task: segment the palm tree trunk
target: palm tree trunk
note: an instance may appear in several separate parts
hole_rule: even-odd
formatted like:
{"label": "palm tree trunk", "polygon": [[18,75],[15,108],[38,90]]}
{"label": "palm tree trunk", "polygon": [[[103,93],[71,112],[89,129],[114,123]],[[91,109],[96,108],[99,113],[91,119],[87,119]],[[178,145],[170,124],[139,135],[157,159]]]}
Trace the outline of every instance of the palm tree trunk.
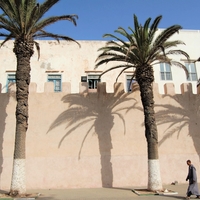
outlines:
{"label": "palm tree trunk", "polygon": [[21,40],[16,40],[14,46],[13,50],[16,56],[17,60],[16,83],[16,97],[17,101],[16,112],[16,122],[15,143],[14,152],[13,169],[12,176],[10,193],[13,195],[22,194],[26,193],[26,189],[25,168],[25,161],[26,155],[25,157],[26,152],[25,148],[26,132],[28,128],[28,97],[29,93],[30,73],[30,59],[33,54],[33,43],[28,43]]}
{"label": "palm tree trunk", "polygon": [[148,189],[152,191],[162,190],[162,183],[160,173],[160,169],[158,151],[158,136],[157,127],[155,119],[154,104],[153,90],[152,86],[153,80],[154,82],[153,69],[149,66],[145,67],[140,68],[140,73],[138,69],[137,73],[138,73],[136,78],[140,87],[141,100],[143,105],[144,114],[145,120],[145,135],[147,140],[148,162]]}

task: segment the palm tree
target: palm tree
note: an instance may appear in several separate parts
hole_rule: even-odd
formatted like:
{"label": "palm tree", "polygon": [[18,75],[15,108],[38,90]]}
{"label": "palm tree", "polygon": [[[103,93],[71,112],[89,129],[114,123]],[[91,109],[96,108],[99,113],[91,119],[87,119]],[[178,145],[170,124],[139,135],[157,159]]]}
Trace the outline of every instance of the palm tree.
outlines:
{"label": "palm tree", "polygon": [[105,34],[104,37],[110,37],[113,39],[106,43],[105,47],[98,49],[103,52],[98,56],[97,61],[96,68],[101,65],[111,62],[115,62],[114,67],[109,68],[100,75],[102,75],[114,69],[121,69],[121,70],[117,78],[126,70],[130,68],[133,69],[132,77],[135,78],[139,85],[144,114],[145,134],[147,142],[148,156],[148,190],[162,190],[162,183],[160,173],[158,149],[158,138],[157,127],[155,119],[153,90],[152,85],[154,81],[154,74],[153,67],[154,65],[162,62],[181,67],[187,72],[186,67],[179,62],[171,59],[169,56],[174,54],[183,55],[187,58],[189,58],[188,54],[182,50],[172,49],[178,45],[183,44],[183,42],[178,40],[173,41],[169,41],[170,38],[182,28],[178,25],[174,25],[162,31],[157,36],[158,25],[162,18],[162,16],[157,16],[151,25],[151,18],[148,18],[143,25],[139,25],[137,17],[134,14],[134,30],[129,26],[130,34],[124,28],[120,27],[114,31],[127,39],[125,41],[119,37],[112,34]]}
{"label": "palm tree", "polygon": [[76,19],[79,17],[76,15],[66,15],[43,18],[47,11],[55,5],[60,0],[45,0],[41,5],[35,0],[0,0],[0,8],[2,11],[2,15],[0,15],[0,28],[2,31],[0,35],[4,40],[1,44],[1,46],[9,40],[14,39],[14,46],[13,50],[16,56],[17,61],[16,80],[16,97],[17,101],[16,112],[16,124],[15,143],[14,154],[13,169],[10,193],[11,195],[18,194],[22,194],[26,192],[25,177],[25,144],[26,132],[28,128],[28,97],[29,93],[30,73],[31,68],[30,65],[30,59],[34,52],[34,44],[40,56],[40,48],[39,43],[35,41],[35,38],[42,38],[47,37],[55,39],[58,41],[61,39],[78,43],[73,39],[69,37],[48,32],[44,28],[51,24],[61,20],[67,20],[71,22],[76,26]]}

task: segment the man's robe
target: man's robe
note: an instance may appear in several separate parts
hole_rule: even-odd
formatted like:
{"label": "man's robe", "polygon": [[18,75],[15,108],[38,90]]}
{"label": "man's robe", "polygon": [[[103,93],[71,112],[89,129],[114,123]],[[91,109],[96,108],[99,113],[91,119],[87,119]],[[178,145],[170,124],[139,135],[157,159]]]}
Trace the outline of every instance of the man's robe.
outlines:
{"label": "man's robe", "polygon": [[189,184],[187,192],[187,195],[195,195],[199,196],[200,195],[199,192],[197,180],[197,176],[195,167],[192,165],[190,165],[189,168],[188,172],[188,176],[187,176],[186,180],[189,180]]}

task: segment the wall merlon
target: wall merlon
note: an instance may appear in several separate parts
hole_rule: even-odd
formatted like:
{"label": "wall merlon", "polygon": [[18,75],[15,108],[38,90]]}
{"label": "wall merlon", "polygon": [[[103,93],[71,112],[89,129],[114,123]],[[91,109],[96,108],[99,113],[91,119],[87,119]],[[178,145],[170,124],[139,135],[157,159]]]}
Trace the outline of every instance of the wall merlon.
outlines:
{"label": "wall merlon", "polygon": [[37,84],[32,82],[31,82],[29,86],[29,93],[36,93],[37,91]]}
{"label": "wall merlon", "polygon": [[100,94],[106,94],[106,83],[104,82],[100,82],[99,84],[98,82],[97,89],[97,93]]}
{"label": "wall merlon", "polygon": [[44,85],[44,92],[49,93],[50,92],[54,92],[54,83],[52,82],[45,82]]}
{"label": "wall merlon", "polygon": [[166,83],[164,86],[164,94],[169,94],[174,95],[175,94],[175,90],[174,85],[173,83]]}
{"label": "wall merlon", "polygon": [[86,82],[80,82],[79,85],[79,89],[80,93],[88,93],[88,83]]}
{"label": "wall merlon", "polygon": [[115,94],[124,93],[125,91],[124,92],[124,87],[123,83],[115,83],[114,86],[114,92]]}
{"label": "wall merlon", "polygon": [[14,83],[10,83],[8,86],[8,93],[15,93],[16,91],[16,84]]}
{"label": "wall merlon", "polygon": [[69,82],[63,82],[62,85],[62,90],[65,94],[66,93],[70,94],[71,92],[71,83]]}
{"label": "wall merlon", "polygon": [[200,94],[200,84],[197,88],[197,94]]}
{"label": "wall merlon", "polygon": [[187,92],[193,94],[192,89],[192,84],[190,83],[185,83],[181,84],[180,88],[181,86],[181,94],[183,94]]}
{"label": "wall merlon", "polygon": [[154,82],[153,85],[153,92],[155,93],[159,91],[158,84]]}

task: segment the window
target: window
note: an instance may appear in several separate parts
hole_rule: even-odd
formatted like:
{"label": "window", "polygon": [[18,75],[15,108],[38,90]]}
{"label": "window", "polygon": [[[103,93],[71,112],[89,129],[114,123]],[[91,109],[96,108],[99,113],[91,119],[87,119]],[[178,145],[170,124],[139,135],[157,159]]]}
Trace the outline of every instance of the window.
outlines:
{"label": "window", "polygon": [[160,63],[160,74],[161,80],[172,80],[171,66],[167,63]]}
{"label": "window", "polygon": [[10,83],[15,83],[16,81],[16,75],[14,74],[8,74],[7,79],[7,83],[6,87],[7,93],[9,88],[8,87]]}
{"label": "window", "polygon": [[127,75],[126,78],[126,86],[127,92],[133,91],[132,90],[132,84],[136,82],[134,78],[133,80],[131,75]]}
{"label": "window", "polygon": [[88,85],[89,89],[97,89],[97,83],[101,81],[99,77],[99,75],[88,75]]}
{"label": "window", "polygon": [[81,76],[81,82],[87,82],[87,76]]}
{"label": "window", "polygon": [[172,80],[171,66],[167,63],[161,63],[160,66],[160,72],[161,80]]}
{"label": "window", "polygon": [[190,81],[197,81],[197,75],[196,70],[195,63],[185,63],[185,65],[189,73],[189,76],[187,80]]}
{"label": "window", "polygon": [[61,75],[59,75],[53,74],[55,75],[51,74],[53,75],[48,75],[48,82],[53,82],[54,84],[54,91],[57,92],[61,92]]}

